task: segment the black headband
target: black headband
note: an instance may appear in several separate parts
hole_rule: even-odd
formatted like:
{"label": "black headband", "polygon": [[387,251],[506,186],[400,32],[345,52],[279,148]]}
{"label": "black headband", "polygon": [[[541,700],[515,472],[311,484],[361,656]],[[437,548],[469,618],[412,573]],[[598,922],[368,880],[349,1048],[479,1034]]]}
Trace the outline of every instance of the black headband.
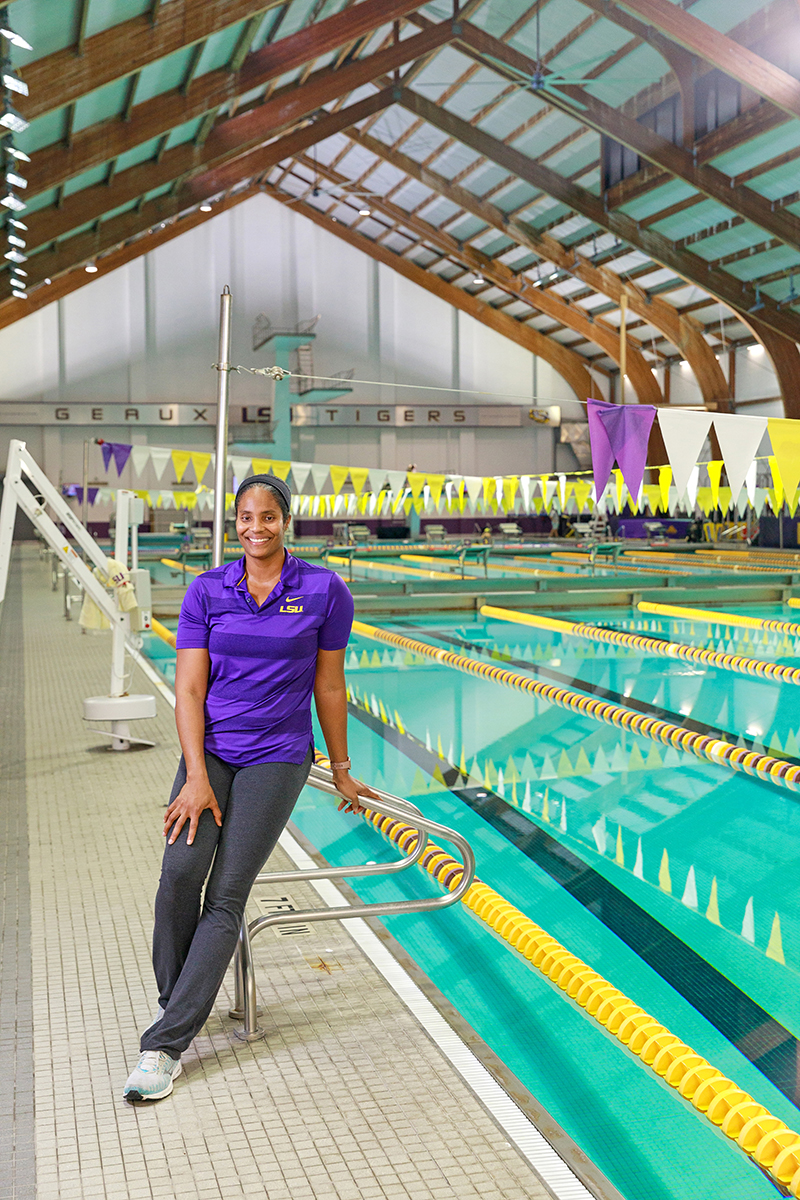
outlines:
{"label": "black headband", "polygon": [[287,508],[291,508],[291,491],[286,482],[271,474],[258,474],[247,477],[240,484],[236,494],[236,507],[243,491],[251,486],[256,484],[274,489],[283,499]]}

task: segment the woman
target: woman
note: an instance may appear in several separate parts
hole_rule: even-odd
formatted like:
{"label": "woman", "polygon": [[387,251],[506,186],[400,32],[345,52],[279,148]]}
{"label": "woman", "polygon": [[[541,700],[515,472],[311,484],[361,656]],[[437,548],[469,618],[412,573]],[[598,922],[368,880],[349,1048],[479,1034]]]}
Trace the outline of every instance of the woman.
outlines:
{"label": "woman", "polygon": [[[254,475],[243,481],[236,495],[236,529],[245,557],[207,572],[192,582],[182,604],[177,635],[176,722],[183,753],[164,820],[165,850],[156,902],[153,959],[159,991],[159,1014],[141,1037],[141,1056],[123,1091],[129,1101],[157,1100],[168,1096],[181,1069],[180,1056],[204,1025],[235,949],[245,905],[253,882],[273,849],[306,780],[313,759],[311,697],[313,693],[336,784],[347,812],[363,812],[358,796],[376,797],[349,774],[344,656],[353,618],[353,600],[344,582],[334,573],[288,555],[283,543],[290,520],[290,491],[286,483],[271,475]],[[207,875],[208,880],[201,912],[200,895]]]}

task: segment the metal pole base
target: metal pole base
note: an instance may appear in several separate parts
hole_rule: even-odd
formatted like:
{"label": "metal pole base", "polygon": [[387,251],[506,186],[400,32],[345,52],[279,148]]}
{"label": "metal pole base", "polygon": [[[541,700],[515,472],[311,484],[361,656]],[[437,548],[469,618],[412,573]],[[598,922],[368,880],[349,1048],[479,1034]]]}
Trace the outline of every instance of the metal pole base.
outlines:
{"label": "metal pole base", "polygon": [[[235,1007],[230,1009],[229,1008],[228,1016],[233,1019],[238,1020],[243,1020],[245,1017],[245,1012],[243,1007]],[[263,1015],[263,1010],[261,1006],[257,1006],[256,1011],[256,1016],[260,1016]]]}
{"label": "metal pole base", "polygon": [[110,749],[113,751],[126,751],[130,749],[130,727],[128,721],[112,721],[111,725],[112,741]]}
{"label": "metal pole base", "polygon": [[249,1033],[243,1028],[234,1030],[235,1037],[241,1041],[250,1042],[260,1040],[266,1037],[266,1030],[256,1027],[255,1031]]}

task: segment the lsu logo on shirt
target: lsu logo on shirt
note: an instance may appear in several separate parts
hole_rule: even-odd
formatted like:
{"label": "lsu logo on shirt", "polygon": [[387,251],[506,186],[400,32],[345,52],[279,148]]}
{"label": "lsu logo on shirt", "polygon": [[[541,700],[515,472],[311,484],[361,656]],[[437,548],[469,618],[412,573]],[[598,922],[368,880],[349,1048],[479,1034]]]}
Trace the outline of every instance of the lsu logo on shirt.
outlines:
{"label": "lsu logo on shirt", "polygon": [[303,605],[296,603],[302,599],[301,595],[297,597],[287,597],[285,601],[280,607],[279,612],[284,613],[291,613],[295,614],[299,613],[303,613]]}

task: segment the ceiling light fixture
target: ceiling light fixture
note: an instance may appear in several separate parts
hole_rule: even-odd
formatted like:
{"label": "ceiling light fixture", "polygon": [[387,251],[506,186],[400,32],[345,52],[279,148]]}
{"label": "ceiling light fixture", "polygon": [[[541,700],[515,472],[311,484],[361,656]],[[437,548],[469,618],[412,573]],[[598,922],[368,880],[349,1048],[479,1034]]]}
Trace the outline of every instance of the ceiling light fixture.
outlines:
{"label": "ceiling light fixture", "polygon": [[49,277],[46,277],[43,281],[45,285],[49,285],[53,282],[52,281]]}
{"label": "ceiling light fixture", "polygon": [[95,263],[87,263],[84,270],[88,273],[95,273],[99,270]]}
{"label": "ceiling light fixture", "polygon": [[16,234],[8,233],[7,238],[9,244],[23,249],[27,246],[25,240],[19,237]]}
{"label": "ceiling light fixture", "polygon": [[12,287],[12,296],[19,299],[27,299],[27,293]]}
{"label": "ceiling light fixture", "polygon": [[15,228],[23,231],[27,231],[28,229],[27,225],[15,218],[7,217],[7,224]]}
{"label": "ceiling light fixture", "polygon": [[4,258],[11,262],[20,264],[27,261],[27,256],[17,249],[14,248],[4,253]]}
{"label": "ceiling light fixture", "polygon": [[11,29],[8,23],[7,11],[3,13],[0,23],[0,37],[4,38],[17,48],[32,51],[33,47],[20,35]]}
{"label": "ceiling light fixture", "polygon": [[20,267],[15,265],[11,269],[12,275],[16,275],[21,276],[27,278],[27,272]]}
{"label": "ceiling light fixture", "polygon": [[200,205],[200,212],[208,212],[212,211],[212,204],[205,203]]}
{"label": "ceiling light fixture", "polygon": [[0,199],[0,204],[13,211],[20,212],[26,209],[27,205],[11,192]]}
{"label": "ceiling light fixture", "polygon": [[475,273],[472,280],[473,284],[484,284],[486,281],[480,273]]}
{"label": "ceiling light fixture", "polygon": [[14,133],[22,133],[29,127],[29,123],[6,101],[4,105],[2,115],[0,115],[0,125]]}
{"label": "ceiling light fixture", "polygon": [[8,185],[24,189],[28,187],[27,180],[22,177],[15,172],[8,169],[5,174],[5,178]]}
{"label": "ceiling light fixture", "polygon": [[359,211],[359,215],[363,217],[367,217],[371,216],[371,210],[368,208],[360,208]]}
{"label": "ceiling light fixture", "polygon": [[8,90],[27,97],[29,93],[28,85],[22,80],[15,75],[9,72],[4,72],[0,78],[4,87]]}

